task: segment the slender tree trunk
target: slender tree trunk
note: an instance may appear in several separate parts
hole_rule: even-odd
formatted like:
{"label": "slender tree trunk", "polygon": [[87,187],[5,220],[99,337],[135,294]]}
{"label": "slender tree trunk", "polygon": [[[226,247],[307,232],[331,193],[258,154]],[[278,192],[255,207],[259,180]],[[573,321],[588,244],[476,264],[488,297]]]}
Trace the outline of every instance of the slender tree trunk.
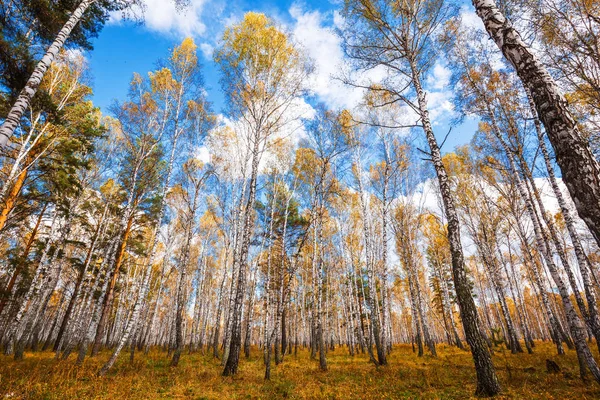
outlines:
{"label": "slender tree trunk", "polygon": [[95,231],[82,268],[79,274],[70,300],[62,320],[53,349],[54,353],[58,351],[64,333],[69,322],[70,317],[76,302],[79,298],[80,289],[88,270],[96,245],[97,241],[99,238],[101,229],[103,229],[104,223],[108,210],[108,204],[107,202],[102,216]]}
{"label": "slender tree trunk", "polygon": [[220,286],[217,304],[217,312],[215,320],[215,325],[213,335],[213,340],[212,344],[213,352],[213,357],[217,359],[219,358],[218,346],[219,340],[220,331],[223,300],[223,291],[224,291],[227,274],[228,273],[224,272],[222,280]]}
{"label": "slender tree trunk", "polygon": [[326,296],[325,280],[326,274],[326,266],[324,265],[322,252],[323,252],[322,218],[321,209],[319,211],[317,234],[319,246],[317,258],[317,286],[315,290],[317,293],[316,328],[316,343],[319,354],[319,367],[322,372],[327,370],[326,350],[327,352],[324,335],[323,318],[323,297]]}
{"label": "slender tree trunk", "polygon": [[[256,287],[256,283],[257,277],[255,276],[253,280],[249,295],[248,304],[248,308],[246,318],[246,322],[244,344],[244,353],[246,358],[250,358],[251,337],[254,302],[255,293]],[[258,269],[258,266],[254,267]],[[256,275],[256,272],[253,274]]]}
{"label": "slender tree trunk", "polygon": [[[526,318],[525,310],[520,298],[516,292],[514,288],[513,282],[510,275],[502,254],[499,248],[497,250],[499,254],[501,263],[503,267],[511,294],[515,307],[516,313],[521,325],[523,331],[524,341],[529,355],[533,353],[531,344],[533,341],[531,338],[531,336]],[[510,241],[508,244],[509,250],[509,254],[511,267],[514,275],[514,268],[512,265],[512,256],[510,248]]]}
{"label": "slender tree trunk", "polygon": [[249,191],[247,201],[244,207],[242,233],[240,251],[238,257],[239,268],[235,293],[233,297],[234,302],[233,307],[232,320],[230,324],[231,339],[231,343],[223,374],[223,376],[228,376],[235,375],[237,372],[242,341],[241,334],[241,317],[245,290],[249,248],[252,234],[253,210],[256,194],[256,184],[258,173],[258,166],[260,158],[259,153],[259,144],[260,138],[258,134],[254,138],[254,145],[252,158],[251,175],[249,183]]}
{"label": "slender tree trunk", "polygon": [[[357,178],[359,189],[359,196],[361,216],[363,223],[363,238],[366,268],[368,272],[369,292],[370,324],[370,329],[369,340],[374,339],[377,356],[377,360],[373,357],[371,345],[369,345],[369,352],[372,359],[377,365],[387,365],[386,350],[382,342],[382,331],[380,321],[379,305],[377,301],[376,290],[377,285],[375,281],[376,277],[374,269],[375,267],[372,252],[371,227],[367,207],[361,173],[360,168],[358,168]],[[355,156],[357,165],[360,159],[357,153]]]}
{"label": "slender tree trunk", "polygon": [[175,351],[170,365],[176,367],[178,364],[184,344],[183,324],[184,314],[184,310],[186,302],[185,290],[187,277],[187,272],[189,260],[189,255],[193,229],[193,217],[192,217],[187,229],[188,231],[185,245],[184,246],[182,259],[180,267],[181,269],[178,282],[177,291],[176,327],[175,338]]}
{"label": "slender tree trunk", "polygon": [[461,242],[459,222],[446,170],[442,162],[441,153],[430,122],[425,93],[422,88],[415,62],[411,60],[412,77],[414,88],[417,93],[421,122],[427,138],[431,152],[431,158],[435,168],[442,197],[445,212],[448,222],[448,236],[452,261],[453,276],[457,297],[467,341],[470,346],[474,360],[477,374],[477,385],[476,394],[493,396],[500,392],[500,386],[488,347],[480,330],[476,306],[472,296],[470,283],[465,270],[464,259]]}
{"label": "slender tree trunk", "polygon": [[17,263],[9,281],[5,289],[6,297],[0,298],[0,316],[6,305],[8,298],[11,294],[18,277],[20,274],[24,265],[26,264],[30,252],[38,233],[44,214],[49,203],[47,201],[43,207],[36,221],[36,223],[29,237],[20,260]]}
{"label": "slender tree trunk", "polygon": [[414,282],[414,278],[412,272],[409,272],[409,276],[408,278],[411,308],[411,312],[413,323],[415,341],[416,339],[418,354],[417,352],[418,357],[422,357],[424,353],[421,324],[420,322],[418,309],[417,308],[417,299],[415,286]]}
{"label": "slender tree trunk", "polygon": [[431,353],[432,357],[437,357],[437,353],[434,340],[432,336],[430,331],[428,319],[424,307],[424,302],[422,298],[421,287],[419,281],[418,272],[414,270],[416,297],[418,308],[418,315],[421,322],[423,333],[423,337],[426,345]]}
{"label": "slender tree trunk", "polygon": [[127,243],[132,229],[135,213],[132,212],[127,221],[125,229],[120,240],[109,285],[105,293],[104,292],[100,319],[97,328],[91,355],[94,356],[98,354],[108,318],[113,301],[114,291],[120,272],[120,268],[122,264],[127,246]]}
{"label": "slender tree trunk", "polygon": [[[58,220],[58,213],[55,209],[51,225],[50,232],[47,240],[41,255],[40,260],[30,285],[10,325],[8,325],[5,341],[7,345],[5,352],[7,355],[12,353],[13,347],[13,339],[19,336],[24,326],[23,320],[31,304],[37,299],[37,295],[44,286],[50,261],[50,252],[56,241],[56,231],[59,225]],[[27,317],[24,321],[27,322]]]}
{"label": "slender tree trunk", "polygon": [[83,310],[84,312],[77,321],[78,323],[73,327],[68,341],[64,347],[62,359],[67,359],[76,344],[80,345],[76,365],[82,365],[87,352],[89,342],[89,338],[95,330],[96,324],[100,316],[101,310],[101,299],[95,300],[93,295],[102,283],[101,293],[105,292],[109,283],[109,274],[108,269],[114,253],[118,244],[116,239],[109,242],[103,255],[104,260],[99,269],[98,274],[103,273],[103,279],[100,279],[100,275],[95,279],[94,284],[88,293],[88,297]]}
{"label": "slender tree trunk", "polygon": [[[60,312],[66,297],[63,292],[60,297],[60,301],[56,309],[52,325],[49,330],[48,334],[44,343],[41,350],[45,352],[50,345],[53,334],[55,329],[58,324],[58,321],[61,313]],[[34,345],[32,345],[32,349],[34,349]]]}
{"label": "slender tree trunk", "polygon": [[[118,343],[109,360],[102,367],[98,374],[100,376],[104,376],[114,364],[118,356],[132,334],[136,330],[138,318],[139,315],[149,289],[152,268],[152,264],[148,263],[145,269],[142,273],[142,281],[131,314],[126,320],[126,324],[125,329]],[[135,344],[135,334],[131,340],[133,347]],[[131,357],[133,358],[133,352]]]}
{"label": "slender tree trunk", "polygon": [[388,194],[388,188],[391,172],[391,168],[388,162],[386,162],[384,170],[384,178],[382,200],[382,262],[381,285],[382,302],[381,335],[381,345],[384,350],[385,355],[379,359],[381,365],[387,365],[387,351],[391,348],[389,338],[387,334],[387,328],[390,317],[388,314],[388,258],[388,240],[387,231],[389,203]]}

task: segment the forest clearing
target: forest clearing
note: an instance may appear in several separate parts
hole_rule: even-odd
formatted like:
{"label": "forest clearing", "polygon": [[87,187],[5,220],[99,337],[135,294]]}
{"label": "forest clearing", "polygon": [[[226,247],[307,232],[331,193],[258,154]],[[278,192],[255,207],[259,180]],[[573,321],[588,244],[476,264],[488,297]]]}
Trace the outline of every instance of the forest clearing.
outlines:
{"label": "forest clearing", "polygon": [[0,397],[29,399],[262,398],[344,399],[492,397],[522,399],[588,399],[600,397],[600,2],[595,0],[342,0],[300,2],[289,0],[0,0]]}
{"label": "forest clearing", "polygon": [[[307,349],[300,349],[298,353],[286,356],[285,362],[274,368],[271,380],[266,382],[262,374],[260,349],[253,347],[250,359],[242,361],[238,375],[231,378],[222,377],[220,362],[208,355],[194,354],[184,358],[177,368],[170,368],[165,353],[154,351],[136,358],[133,364],[125,357],[116,364],[113,372],[104,377],[97,377],[96,373],[110,353],[103,353],[80,368],[53,359],[53,353],[39,353],[27,358],[22,364],[3,357],[0,369],[0,397],[16,399],[113,399],[117,398],[138,399],[281,399],[473,399],[475,371],[468,352],[441,345],[439,357],[418,358],[409,345],[401,345],[394,348],[388,366],[376,367],[363,355],[349,356],[347,349],[340,347],[328,353],[329,371],[320,371],[316,361],[311,361]],[[600,395],[598,386],[582,383],[578,378],[576,357],[572,353],[556,358],[549,343],[538,343],[535,354],[515,356],[499,348],[494,355],[501,383],[505,390],[498,399],[580,399],[597,399]],[[545,364],[547,356],[561,365],[561,372],[548,374]]]}

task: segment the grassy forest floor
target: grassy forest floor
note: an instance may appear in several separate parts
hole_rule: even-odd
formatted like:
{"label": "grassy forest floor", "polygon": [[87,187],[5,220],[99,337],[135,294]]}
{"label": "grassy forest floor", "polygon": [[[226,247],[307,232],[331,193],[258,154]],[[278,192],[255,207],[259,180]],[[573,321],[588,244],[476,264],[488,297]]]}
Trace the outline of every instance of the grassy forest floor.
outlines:
{"label": "grassy forest floor", "polygon": [[[286,356],[284,363],[273,367],[271,382],[263,381],[264,370],[260,350],[254,348],[250,360],[241,359],[239,375],[232,378],[223,378],[218,360],[199,354],[184,354],[178,368],[169,368],[165,352],[153,351],[146,356],[138,352],[132,365],[127,354],[123,355],[108,376],[101,378],[94,376],[109,355],[108,351],[87,361],[82,368],[74,367],[74,357],[65,362],[54,361],[53,353],[26,353],[25,361],[17,362],[6,356],[0,356],[0,398],[23,399],[272,399],[280,398],[307,399],[461,399],[473,397],[475,374],[470,353],[439,345],[439,358],[417,357],[408,346],[397,346],[389,359],[389,366],[376,368],[362,354],[351,358],[345,348],[338,348],[328,353],[328,372],[318,371],[318,362],[310,360],[308,350],[299,351],[297,356]],[[495,352],[494,359],[503,388],[500,398],[521,399],[600,399],[600,385],[591,382],[586,384],[579,379],[576,356],[574,350],[559,358],[550,344],[539,342],[533,355],[523,354],[513,355],[501,348]],[[563,370],[557,374],[546,373],[546,358],[554,359]]]}

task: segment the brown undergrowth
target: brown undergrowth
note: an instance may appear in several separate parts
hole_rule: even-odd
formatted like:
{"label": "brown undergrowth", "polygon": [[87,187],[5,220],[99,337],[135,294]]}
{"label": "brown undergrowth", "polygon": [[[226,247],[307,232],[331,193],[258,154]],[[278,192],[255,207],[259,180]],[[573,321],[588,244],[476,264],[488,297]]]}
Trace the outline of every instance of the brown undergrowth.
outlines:
{"label": "brown undergrowth", "polygon": [[[122,356],[108,376],[101,378],[96,377],[96,373],[110,354],[105,352],[92,359],[87,359],[83,367],[79,368],[74,365],[74,360],[56,361],[51,353],[26,353],[25,360],[18,362],[7,356],[0,356],[0,399],[276,399],[280,398],[299,399],[463,399],[472,397],[474,392],[475,372],[469,352],[439,345],[439,358],[417,357],[408,346],[396,346],[390,357],[388,366],[376,368],[365,355],[349,356],[346,348],[338,348],[328,353],[328,372],[318,371],[318,361],[310,360],[308,350],[299,351],[298,356],[288,355],[282,364],[273,367],[271,382],[264,382],[261,353],[258,348],[254,348],[250,359],[241,361],[239,374],[231,379],[219,376],[222,369],[218,360],[201,354],[184,354],[178,368],[170,368],[165,353],[155,350],[146,355],[138,353],[132,365],[127,354]],[[494,359],[503,388],[502,399],[600,399],[600,386],[593,382],[583,383],[579,378],[576,355],[572,350],[563,356],[557,356],[553,347],[546,343],[538,343],[533,355],[523,354],[513,355],[502,349],[495,350]],[[557,374],[547,374],[545,365],[548,358],[557,362],[562,370]]]}

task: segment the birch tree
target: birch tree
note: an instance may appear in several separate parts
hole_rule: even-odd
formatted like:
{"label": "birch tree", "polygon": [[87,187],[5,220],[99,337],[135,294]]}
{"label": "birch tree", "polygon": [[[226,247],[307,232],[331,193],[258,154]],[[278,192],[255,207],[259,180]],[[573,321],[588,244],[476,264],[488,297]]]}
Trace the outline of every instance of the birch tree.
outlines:
{"label": "birch tree", "polygon": [[256,196],[256,188],[261,159],[273,136],[299,117],[290,112],[297,108],[297,100],[303,90],[304,81],[309,70],[309,66],[303,56],[283,32],[279,30],[269,18],[262,14],[247,13],[242,22],[227,29],[223,37],[223,45],[215,53],[215,60],[219,65],[223,74],[223,88],[229,102],[231,115],[239,120],[240,127],[247,136],[249,173],[245,185],[245,194],[240,205],[241,213],[239,235],[239,247],[234,253],[234,269],[237,277],[234,287],[232,318],[230,326],[231,340],[223,375],[234,375],[237,371],[242,340],[241,335],[241,324],[242,306],[246,291],[248,256],[253,227],[253,207]]}
{"label": "birch tree", "polygon": [[[7,150],[9,142],[36,93],[45,74],[59,52],[63,47],[78,24],[80,24],[89,8],[90,20],[86,21],[87,25],[97,23],[103,24],[109,17],[109,12],[116,11],[121,11],[131,8],[143,9],[143,4],[138,0],[84,0],[79,3],[60,30],[52,43],[36,66],[24,87],[20,93],[1,126],[0,127],[0,149]],[[187,4],[188,0],[173,0],[178,7],[183,7]]]}
{"label": "birch tree", "polygon": [[[452,10],[438,0],[392,3],[369,1],[350,1],[346,3],[345,14],[350,22],[344,35],[346,52],[356,63],[359,68],[369,69],[380,66],[387,68],[394,75],[395,81],[382,88],[396,99],[405,103],[417,114],[419,127],[423,130],[430,148],[429,157],[434,166],[443,201],[443,205],[448,224],[449,243],[451,251],[454,283],[466,338],[474,358],[477,372],[477,386],[476,393],[482,395],[494,395],[501,391],[490,354],[480,329],[476,306],[474,302],[468,277],[466,273],[460,235],[460,227],[454,199],[451,192],[447,173],[441,159],[441,154],[430,119],[426,93],[422,85],[423,76],[436,56],[435,38],[436,30]],[[362,86],[368,89],[371,85],[354,82],[355,86]]]}

